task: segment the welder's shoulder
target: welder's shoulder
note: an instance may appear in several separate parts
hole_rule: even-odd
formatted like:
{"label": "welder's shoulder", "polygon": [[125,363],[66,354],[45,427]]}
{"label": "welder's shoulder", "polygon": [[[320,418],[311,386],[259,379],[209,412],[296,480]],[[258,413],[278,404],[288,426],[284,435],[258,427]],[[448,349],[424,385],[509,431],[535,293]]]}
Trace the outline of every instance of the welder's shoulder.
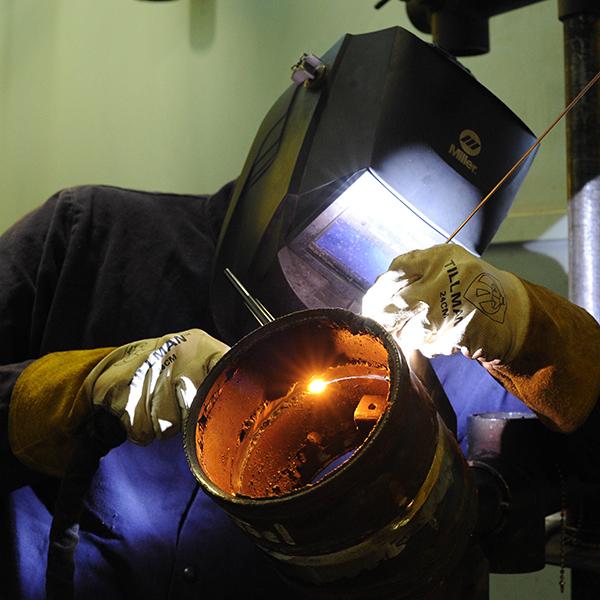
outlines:
{"label": "welder's shoulder", "polygon": [[155,229],[171,225],[177,228],[200,230],[205,233],[212,234],[217,231],[226,211],[235,183],[233,181],[226,184],[213,195],[198,195],[136,190],[104,185],[88,185],[69,188],[59,192],[60,201],[68,206],[75,220],[85,227],[85,223],[94,227],[110,227],[114,225],[120,230],[128,225],[131,229],[149,232]]}
{"label": "welder's shoulder", "polygon": [[28,213],[0,236],[0,257],[6,254],[39,257],[45,247],[65,247],[71,244],[86,246],[121,237],[144,236],[149,240],[154,235],[161,235],[169,230],[187,232],[190,236],[200,232],[213,234],[224,213],[231,190],[231,183],[212,196],[169,193],[136,190],[104,185],[84,185],[66,188],[57,192],[35,209]]}
{"label": "welder's shoulder", "polygon": [[61,190],[58,194],[58,201],[68,206],[72,212],[79,213],[93,212],[97,216],[109,217],[114,214],[123,217],[158,217],[162,214],[200,210],[207,199],[207,195],[190,195],[129,189],[105,185],[82,185]]}
{"label": "welder's shoulder", "polygon": [[24,239],[44,240],[50,232],[63,231],[66,235],[75,224],[85,228],[85,224],[101,223],[107,226],[114,221],[130,221],[159,220],[165,216],[178,214],[193,217],[195,213],[203,213],[207,196],[140,191],[101,185],[82,185],[63,189],[55,193],[37,207],[26,214],[5,231],[0,238],[0,244],[8,244]]}
{"label": "welder's shoulder", "polygon": [[84,246],[106,242],[119,237],[144,236],[150,237],[167,228],[179,229],[186,226],[202,228],[206,219],[207,195],[187,195],[136,190],[104,185],[81,185],[63,189],[57,192],[38,208],[22,219],[20,233],[44,239],[46,244],[59,245],[80,244]]}

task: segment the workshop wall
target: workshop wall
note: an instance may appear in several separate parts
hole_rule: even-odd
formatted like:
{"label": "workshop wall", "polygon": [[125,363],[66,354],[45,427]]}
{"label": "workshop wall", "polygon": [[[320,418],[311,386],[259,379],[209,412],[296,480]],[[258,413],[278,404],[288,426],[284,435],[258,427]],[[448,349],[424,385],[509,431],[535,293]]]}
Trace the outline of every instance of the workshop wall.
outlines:
{"label": "workshop wall", "polygon": [[[379,12],[373,9],[376,0],[182,0],[154,3],[135,0],[1,0],[0,9],[0,232],[60,188],[87,183],[100,183],[151,190],[200,193],[215,191],[239,172],[258,125],[274,100],[289,84],[290,67],[303,51],[324,52],[345,32],[360,33],[400,24],[421,36],[407,21],[404,4],[393,0]],[[563,85],[562,32],[555,1],[548,0],[491,20],[491,54],[462,61],[482,82],[509,105],[536,133],[542,132],[564,106]],[[489,254],[501,266],[532,273],[533,279],[566,293],[565,270],[554,272],[564,261],[566,225],[564,126],[559,126],[543,145],[508,218]],[[552,568],[534,575],[492,577],[492,600],[559,599],[558,574]],[[561,240],[559,260],[545,260],[548,251],[520,242],[538,240]],[[532,252],[547,265],[546,271],[536,268]],[[538,280],[546,272],[548,281]]]}
{"label": "workshop wall", "polygon": [[[172,2],[145,2],[133,0],[1,0],[0,11],[0,231],[59,188],[84,183],[106,183],[120,186],[188,192],[212,192],[239,172],[257,126],[275,98],[289,83],[289,68],[304,50],[322,52],[345,32],[359,33],[399,24],[418,34],[406,18],[404,4],[393,0],[379,12],[373,9],[376,0],[183,0]],[[462,60],[480,80],[508,104],[537,133],[551,122],[563,105],[562,29],[554,1],[547,0],[491,20],[491,54]],[[557,129],[544,145],[504,227],[497,237],[498,241],[533,239],[543,235],[565,211],[564,129]]]}

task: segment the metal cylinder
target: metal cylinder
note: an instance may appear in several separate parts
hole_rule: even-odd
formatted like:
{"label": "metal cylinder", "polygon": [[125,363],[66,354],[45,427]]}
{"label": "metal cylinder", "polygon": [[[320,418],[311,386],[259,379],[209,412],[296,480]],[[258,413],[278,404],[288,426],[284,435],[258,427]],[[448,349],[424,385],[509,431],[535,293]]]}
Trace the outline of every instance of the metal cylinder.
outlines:
{"label": "metal cylinder", "polygon": [[[211,371],[194,400],[184,431],[185,450],[192,472],[203,488],[274,561],[285,578],[302,586],[306,597],[333,598],[406,598],[445,578],[458,563],[470,541],[476,515],[476,499],[470,473],[454,439],[437,414],[429,391],[414,383],[407,362],[390,336],[374,321],[340,309],[318,309],[294,313],[259,328],[238,343]],[[323,385],[315,393],[312,384],[317,375]]]}
{"label": "metal cylinder", "polygon": [[[567,116],[567,143],[569,246],[569,296],[572,301],[588,310],[596,319],[600,321],[600,86],[596,84]],[[567,101],[571,100],[600,69],[600,8],[596,2],[579,2],[562,1],[560,7],[564,28],[565,79]]]}
{"label": "metal cylinder", "polygon": [[546,488],[544,479],[545,471],[543,457],[550,454],[546,440],[546,429],[533,414],[507,412],[475,414],[468,417],[468,460],[477,484],[479,495],[479,517],[477,529],[481,536],[482,547],[489,562],[491,573],[523,573],[542,569],[545,563],[545,504],[544,499]]}
{"label": "metal cylinder", "polygon": [[[583,307],[600,322],[600,87],[597,83],[567,116],[567,136],[569,248],[569,297],[575,303]],[[559,0],[559,17],[563,21],[566,95],[569,101],[600,69],[600,6],[597,0]],[[570,500],[567,515],[567,523],[573,531],[571,538],[576,541],[590,536],[596,543],[600,536],[600,520],[597,509],[598,493],[589,497],[585,495],[576,502]],[[572,597],[583,600],[597,597],[600,580],[599,574],[574,567],[572,574]]]}
{"label": "metal cylinder", "polygon": [[456,56],[468,56],[484,54],[489,52],[489,18],[515,9],[536,3],[542,0],[487,0],[483,2],[479,0],[405,0],[407,4],[407,13],[412,24],[420,31],[433,34],[433,42]]}

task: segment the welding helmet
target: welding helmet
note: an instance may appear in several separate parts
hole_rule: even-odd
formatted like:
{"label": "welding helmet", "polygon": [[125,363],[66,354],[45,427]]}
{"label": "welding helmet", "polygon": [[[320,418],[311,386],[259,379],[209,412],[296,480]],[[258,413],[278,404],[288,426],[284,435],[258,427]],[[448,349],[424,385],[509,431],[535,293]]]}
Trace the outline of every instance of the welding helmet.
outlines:
{"label": "welding helmet", "polygon": [[[396,255],[443,242],[536,139],[524,123],[450,55],[399,27],[360,35],[345,35],[323,56],[304,55],[293,69],[293,83],[277,100],[261,124],[231,198],[218,240],[211,289],[211,308],[222,337],[232,341],[256,326],[224,272],[228,267],[275,316],[306,308],[337,307],[360,311],[360,298]],[[530,157],[453,240],[477,255],[484,251],[505,217],[529,165]]]}

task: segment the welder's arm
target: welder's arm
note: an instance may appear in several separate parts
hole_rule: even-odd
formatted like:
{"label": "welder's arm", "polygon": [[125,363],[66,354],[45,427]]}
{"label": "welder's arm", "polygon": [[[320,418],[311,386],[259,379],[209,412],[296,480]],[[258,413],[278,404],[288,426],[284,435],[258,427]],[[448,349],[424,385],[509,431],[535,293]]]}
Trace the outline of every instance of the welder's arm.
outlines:
{"label": "welder's arm", "polygon": [[158,338],[139,341],[117,348],[112,348],[51,353],[33,362],[21,373],[15,385],[9,409],[9,441],[14,455],[30,468],[50,475],[61,476],[77,449],[79,429],[93,411],[102,408],[119,418],[131,441],[144,445],[179,431],[198,387],[212,367],[229,348],[198,328]]}
{"label": "welder's arm", "polygon": [[507,389],[538,414],[546,424],[563,432],[573,431],[583,423],[600,397],[600,363],[597,358],[600,341],[600,325],[586,311],[547,289],[523,280],[508,272],[499,270],[454,244],[445,244],[424,250],[414,251],[398,257],[367,293],[363,301],[363,314],[381,322],[405,350],[417,348],[427,356],[460,352],[478,361]]}

